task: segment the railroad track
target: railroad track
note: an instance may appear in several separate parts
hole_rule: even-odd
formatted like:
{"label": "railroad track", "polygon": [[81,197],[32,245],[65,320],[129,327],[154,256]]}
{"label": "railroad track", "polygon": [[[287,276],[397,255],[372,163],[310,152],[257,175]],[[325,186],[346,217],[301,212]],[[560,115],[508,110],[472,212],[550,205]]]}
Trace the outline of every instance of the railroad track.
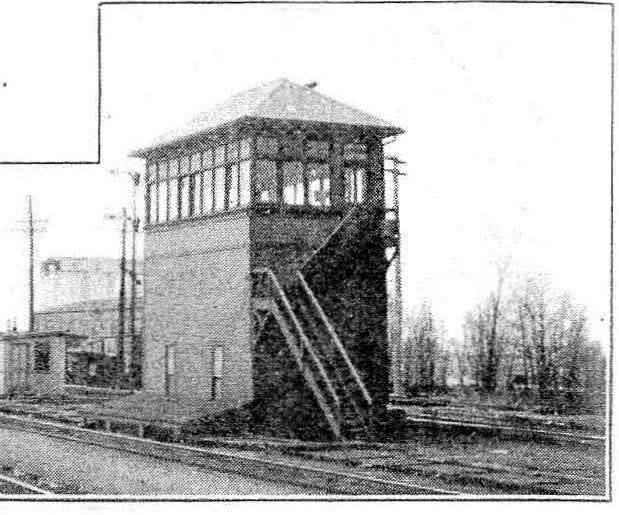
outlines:
{"label": "railroad track", "polygon": [[262,480],[308,487],[340,495],[411,495],[429,497],[459,496],[465,494],[457,490],[438,488],[429,485],[374,477],[310,465],[289,463],[282,461],[247,456],[227,450],[204,449],[180,444],[165,443],[143,438],[116,433],[111,433],[13,415],[0,414],[0,427],[11,428],[84,444],[119,450],[224,472],[237,474]]}
{"label": "railroad track", "polygon": [[8,475],[0,474],[0,499],[4,496],[11,496],[11,497],[24,495],[28,496],[35,495],[40,495],[47,496],[54,495],[54,493],[29,483]]}
{"label": "railroad track", "polygon": [[607,440],[605,436],[581,433],[576,433],[561,431],[554,431],[497,424],[476,422],[468,422],[460,420],[445,418],[407,416],[406,419],[409,422],[425,425],[447,426],[507,433],[517,436],[536,436],[540,437],[573,442],[596,442],[603,443]]}

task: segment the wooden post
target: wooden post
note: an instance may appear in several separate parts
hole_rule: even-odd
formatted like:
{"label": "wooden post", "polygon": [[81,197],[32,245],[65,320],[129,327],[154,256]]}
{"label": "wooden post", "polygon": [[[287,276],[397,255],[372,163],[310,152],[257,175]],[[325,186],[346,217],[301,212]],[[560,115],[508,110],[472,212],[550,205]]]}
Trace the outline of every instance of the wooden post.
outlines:
{"label": "wooden post", "polygon": [[122,208],[121,244],[120,275],[119,300],[119,305],[118,309],[119,315],[118,338],[117,359],[117,372],[116,383],[120,385],[125,368],[124,344],[125,332],[125,290],[126,268],[126,243],[127,221],[127,216],[126,209]]}

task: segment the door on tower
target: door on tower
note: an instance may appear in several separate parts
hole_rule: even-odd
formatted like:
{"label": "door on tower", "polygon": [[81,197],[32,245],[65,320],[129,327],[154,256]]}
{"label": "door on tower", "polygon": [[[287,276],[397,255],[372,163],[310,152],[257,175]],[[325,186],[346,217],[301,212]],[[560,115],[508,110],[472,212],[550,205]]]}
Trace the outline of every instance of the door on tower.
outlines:
{"label": "door on tower", "polygon": [[167,345],[165,349],[165,393],[168,397],[175,394],[175,346],[171,345]]}

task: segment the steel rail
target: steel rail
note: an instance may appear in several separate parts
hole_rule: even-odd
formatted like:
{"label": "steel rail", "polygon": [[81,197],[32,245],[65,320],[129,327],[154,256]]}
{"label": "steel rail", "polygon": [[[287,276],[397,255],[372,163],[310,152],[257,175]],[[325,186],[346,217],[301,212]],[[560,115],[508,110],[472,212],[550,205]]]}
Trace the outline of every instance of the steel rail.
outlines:
{"label": "steel rail", "polygon": [[583,440],[605,442],[607,437],[603,436],[590,434],[582,434],[558,431],[551,431],[540,429],[477,422],[469,422],[447,418],[437,418],[418,416],[406,416],[407,422],[417,422],[432,425],[439,425],[459,427],[464,427],[484,429],[491,429],[525,435],[536,435],[547,436],[568,441],[574,441]]}
{"label": "steel rail", "polygon": [[270,459],[246,456],[230,451],[198,448],[182,444],[166,443],[128,435],[92,430],[64,424],[11,415],[0,414],[0,426],[94,446],[118,450],[210,469],[269,481],[302,486],[338,494],[362,496],[367,495],[391,495],[466,496],[465,492],[432,487],[405,481],[398,481],[373,477],[336,470],[331,470],[309,465],[288,463]]}
{"label": "steel rail", "polygon": [[[0,474],[0,482],[4,482],[12,484],[32,491],[36,493],[48,496],[55,494],[50,491],[45,490],[30,484],[17,479],[13,477]],[[12,497],[22,495],[20,494],[7,494],[6,497]],[[0,494],[0,498],[4,496],[3,494]]]}

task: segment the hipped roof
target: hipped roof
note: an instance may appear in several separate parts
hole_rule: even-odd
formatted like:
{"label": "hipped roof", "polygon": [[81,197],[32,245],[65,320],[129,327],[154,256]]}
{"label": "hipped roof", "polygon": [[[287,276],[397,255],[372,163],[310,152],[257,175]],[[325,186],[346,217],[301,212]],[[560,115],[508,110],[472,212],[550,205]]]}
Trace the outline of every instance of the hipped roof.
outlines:
{"label": "hipped roof", "polygon": [[284,78],[257,86],[235,95],[211,109],[198,115],[186,124],[159,137],[147,146],[133,151],[130,155],[134,157],[145,157],[152,151],[161,147],[175,144],[196,136],[214,131],[222,127],[243,120],[280,120],[354,126],[372,129],[382,137],[400,134],[403,130],[386,121],[330,98],[309,87],[296,84]]}

